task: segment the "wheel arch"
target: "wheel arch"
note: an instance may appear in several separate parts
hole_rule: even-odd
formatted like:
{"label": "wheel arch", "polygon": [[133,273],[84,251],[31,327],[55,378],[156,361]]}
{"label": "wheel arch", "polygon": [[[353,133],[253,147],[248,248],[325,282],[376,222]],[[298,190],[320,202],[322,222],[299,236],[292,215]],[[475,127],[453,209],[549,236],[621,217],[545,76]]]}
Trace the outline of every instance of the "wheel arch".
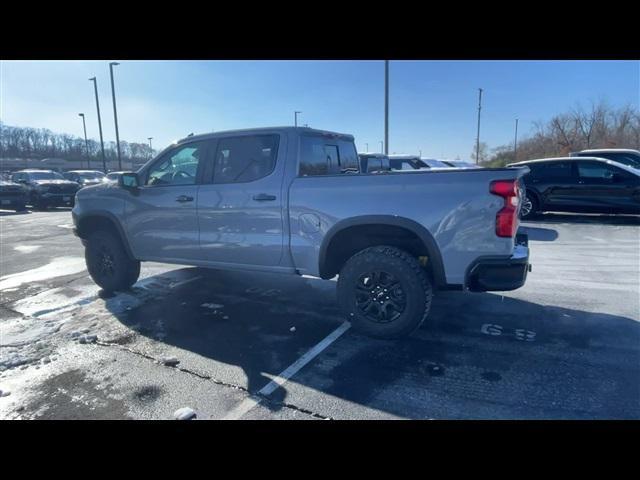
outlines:
{"label": "wheel arch", "polygon": [[[425,253],[428,258],[427,268],[431,273],[436,286],[441,287],[446,285],[446,279],[440,250],[432,234],[423,226],[408,218],[391,215],[364,215],[342,220],[333,225],[324,237],[320,248],[319,259],[319,273],[321,278],[331,278],[336,275],[351,255],[367,247],[383,244],[402,248],[417,256]],[[340,248],[339,244],[342,239],[347,245]]]}
{"label": "wheel arch", "polygon": [[131,259],[136,259],[134,255],[122,226],[114,214],[107,211],[98,211],[88,213],[77,219],[76,226],[76,235],[85,241],[92,232],[101,229],[106,229],[112,231],[118,236],[124,247],[126,252]]}

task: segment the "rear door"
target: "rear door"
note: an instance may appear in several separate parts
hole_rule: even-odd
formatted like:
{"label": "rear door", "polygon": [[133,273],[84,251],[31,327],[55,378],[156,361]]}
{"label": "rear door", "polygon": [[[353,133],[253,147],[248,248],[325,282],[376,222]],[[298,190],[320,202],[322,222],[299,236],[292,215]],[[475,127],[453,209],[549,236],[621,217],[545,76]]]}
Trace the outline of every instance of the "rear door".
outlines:
{"label": "rear door", "polygon": [[277,133],[269,134],[248,134],[226,137],[211,141],[206,181],[198,191],[199,242],[201,260],[241,265],[278,266],[282,257],[284,238],[282,186],[286,153],[286,136]]}
{"label": "rear door", "polygon": [[640,186],[639,177],[621,169],[603,162],[591,161],[577,161],[578,179],[580,186],[580,200],[585,207],[590,207],[602,211],[612,210],[617,211],[633,211],[640,208],[638,191]]}
{"label": "rear door", "polygon": [[204,140],[179,145],[165,153],[141,174],[141,187],[133,194],[127,197],[125,209],[127,231],[129,240],[136,257],[145,260],[187,261],[199,258],[199,235],[196,202],[208,145]]}
{"label": "rear door", "polygon": [[527,179],[527,182],[534,186],[540,194],[545,209],[562,208],[569,208],[575,205],[576,201],[576,192],[578,185],[577,179],[572,162],[563,161],[533,164],[531,177]]}

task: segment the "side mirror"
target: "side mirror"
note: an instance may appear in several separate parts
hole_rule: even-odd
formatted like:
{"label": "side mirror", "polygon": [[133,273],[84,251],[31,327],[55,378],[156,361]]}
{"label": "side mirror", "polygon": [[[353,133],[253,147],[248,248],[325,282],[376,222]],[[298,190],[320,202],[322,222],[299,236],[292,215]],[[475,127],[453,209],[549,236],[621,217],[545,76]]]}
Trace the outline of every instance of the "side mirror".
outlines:
{"label": "side mirror", "polygon": [[139,188],[140,184],[139,178],[136,172],[126,172],[121,174],[118,178],[118,185],[123,188],[135,190],[135,189]]}

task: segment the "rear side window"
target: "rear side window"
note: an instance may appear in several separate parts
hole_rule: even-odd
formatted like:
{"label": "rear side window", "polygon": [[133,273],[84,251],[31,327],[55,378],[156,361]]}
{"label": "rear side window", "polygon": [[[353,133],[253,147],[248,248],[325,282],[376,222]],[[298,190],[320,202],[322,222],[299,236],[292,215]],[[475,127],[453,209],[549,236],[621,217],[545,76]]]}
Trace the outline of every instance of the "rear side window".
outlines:
{"label": "rear side window", "polygon": [[301,136],[299,176],[311,176],[359,172],[359,164],[357,152],[353,142],[326,137],[318,136]]}
{"label": "rear side window", "polygon": [[578,171],[580,178],[598,180],[610,182],[617,182],[625,181],[631,177],[628,173],[622,170],[603,163],[591,162],[578,162]]}
{"label": "rear side window", "polygon": [[551,163],[533,164],[528,165],[531,170],[531,175],[535,178],[568,178],[572,176],[572,164],[569,162],[549,162]]}
{"label": "rear side window", "polygon": [[279,141],[278,135],[255,135],[225,138],[219,140],[215,156],[214,175],[213,183],[217,184],[240,183],[251,182],[267,176],[273,171],[275,166]]}

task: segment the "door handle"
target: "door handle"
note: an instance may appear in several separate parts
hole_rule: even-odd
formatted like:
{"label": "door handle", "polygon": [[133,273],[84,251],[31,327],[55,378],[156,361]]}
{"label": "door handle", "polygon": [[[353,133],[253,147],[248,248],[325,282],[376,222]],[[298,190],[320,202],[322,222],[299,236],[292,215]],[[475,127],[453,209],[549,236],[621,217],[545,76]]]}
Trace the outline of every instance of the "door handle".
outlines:
{"label": "door handle", "polygon": [[190,202],[194,200],[194,198],[190,196],[182,195],[178,197],[177,196],[176,201],[181,203]]}
{"label": "door handle", "polygon": [[276,200],[276,196],[274,195],[267,194],[263,193],[252,196],[254,197],[252,198],[257,201],[271,201]]}

